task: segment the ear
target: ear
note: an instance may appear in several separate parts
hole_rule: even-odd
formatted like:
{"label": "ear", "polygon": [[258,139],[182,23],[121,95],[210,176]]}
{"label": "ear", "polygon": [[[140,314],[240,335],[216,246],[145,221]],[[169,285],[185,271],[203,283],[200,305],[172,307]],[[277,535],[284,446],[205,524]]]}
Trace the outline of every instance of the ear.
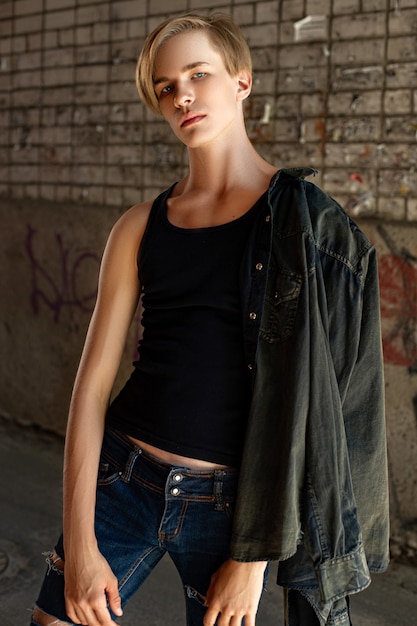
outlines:
{"label": "ear", "polygon": [[238,85],[237,94],[237,100],[242,101],[246,99],[250,95],[252,86],[252,77],[251,73],[247,70],[242,70],[237,76],[237,87]]}

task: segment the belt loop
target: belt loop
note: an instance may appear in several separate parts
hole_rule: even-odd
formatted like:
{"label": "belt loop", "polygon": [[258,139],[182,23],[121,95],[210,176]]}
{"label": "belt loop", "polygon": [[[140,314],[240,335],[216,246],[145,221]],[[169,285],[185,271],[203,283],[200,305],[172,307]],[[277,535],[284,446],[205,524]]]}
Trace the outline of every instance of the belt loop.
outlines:
{"label": "belt loop", "polygon": [[224,471],[220,470],[214,470],[214,488],[213,492],[215,503],[215,510],[219,511],[224,510],[224,503],[222,495]]}
{"label": "belt loop", "polygon": [[125,470],[121,478],[122,478],[123,482],[128,483],[130,480],[135,463],[138,456],[143,452],[140,448],[136,446],[130,453],[126,463]]}

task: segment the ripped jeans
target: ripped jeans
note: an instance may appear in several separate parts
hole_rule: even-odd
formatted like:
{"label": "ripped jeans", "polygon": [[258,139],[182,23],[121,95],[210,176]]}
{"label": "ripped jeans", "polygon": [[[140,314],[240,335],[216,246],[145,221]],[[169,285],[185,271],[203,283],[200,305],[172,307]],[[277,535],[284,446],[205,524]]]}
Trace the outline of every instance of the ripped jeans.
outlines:
{"label": "ripped jeans", "polygon": [[[100,551],[109,563],[119,582],[119,590],[123,606],[138,589],[167,551],[178,570],[184,587],[188,626],[202,626],[205,611],[204,598],[209,586],[211,576],[228,557],[235,494],[237,486],[238,470],[199,471],[167,465],[136,446],[124,435],[107,429],[104,438],[98,477],[95,529]],[[36,604],[45,613],[73,625],[66,614],[64,596],[64,577],[62,572],[51,560]],[[58,556],[65,561],[62,535],[55,549]]]}

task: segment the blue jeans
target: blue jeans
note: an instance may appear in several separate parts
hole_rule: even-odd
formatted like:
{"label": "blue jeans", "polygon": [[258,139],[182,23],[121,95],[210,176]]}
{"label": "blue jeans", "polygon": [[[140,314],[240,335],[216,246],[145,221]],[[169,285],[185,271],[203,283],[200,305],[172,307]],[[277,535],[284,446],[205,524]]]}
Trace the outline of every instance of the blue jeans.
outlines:
{"label": "blue jeans", "polygon": [[[291,590],[284,589],[285,613],[285,626],[320,626],[320,622],[314,610],[307,600],[299,591],[290,589]],[[340,622],[342,614],[351,626],[350,613],[349,606],[351,605],[348,596],[335,603],[333,610],[326,623],[334,625]]]}
{"label": "blue jeans", "polygon": [[[138,589],[167,551],[178,570],[184,587],[188,626],[202,626],[205,610],[204,599],[210,583],[211,576],[229,556],[229,548],[235,495],[239,470],[199,471],[167,465],[137,447],[125,435],[107,429],[104,438],[98,477],[95,528],[99,549],[110,565],[119,582],[119,589],[123,606]],[[46,613],[73,625],[65,610],[63,573],[50,561],[36,605]],[[59,557],[64,560],[63,541],[61,536],[55,549]]]}

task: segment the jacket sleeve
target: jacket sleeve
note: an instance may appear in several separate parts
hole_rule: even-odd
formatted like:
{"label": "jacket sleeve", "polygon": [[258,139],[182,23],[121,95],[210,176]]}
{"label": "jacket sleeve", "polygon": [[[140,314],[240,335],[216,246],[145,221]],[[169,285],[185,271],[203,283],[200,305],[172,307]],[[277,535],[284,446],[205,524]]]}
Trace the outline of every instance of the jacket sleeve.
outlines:
{"label": "jacket sleeve", "polygon": [[376,250],[370,247],[367,257],[367,264],[364,268],[360,324],[350,330],[349,339],[354,341],[356,356],[350,375],[340,379],[345,386],[341,390],[342,407],[353,488],[368,566],[371,571],[384,571],[388,564],[389,518],[388,486],[384,397],[383,360],[381,334],[379,290]]}

